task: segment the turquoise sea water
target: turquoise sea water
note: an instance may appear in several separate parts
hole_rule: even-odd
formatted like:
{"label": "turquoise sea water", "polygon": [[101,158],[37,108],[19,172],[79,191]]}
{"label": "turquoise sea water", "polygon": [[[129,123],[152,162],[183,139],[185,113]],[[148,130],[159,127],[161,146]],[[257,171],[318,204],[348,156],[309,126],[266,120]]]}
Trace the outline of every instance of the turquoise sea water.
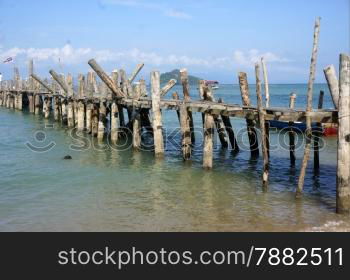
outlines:
{"label": "turquoise sea water", "polygon": [[[196,145],[191,161],[184,163],[179,146],[178,120],[175,111],[163,111],[163,125],[168,139],[164,159],[156,160],[150,151],[134,151],[124,144],[124,149],[115,149],[84,134],[86,147],[81,151],[71,150],[82,143],[72,137],[69,130],[50,120],[24,112],[15,111],[0,106],[0,231],[288,231],[311,230],[349,230],[350,224],[344,218],[335,214],[336,137],[322,138],[321,164],[320,175],[314,176],[312,158],[308,166],[303,199],[296,201],[294,196],[303,150],[303,138],[298,137],[297,162],[296,169],[289,166],[289,152],[280,144],[289,139],[271,129],[271,165],[269,190],[265,193],[261,191],[261,179],[262,159],[253,162],[246,148],[245,120],[231,118],[242,151],[235,156],[228,150],[222,150],[217,140],[214,153],[214,167],[212,171],[202,170],[201,131],[201,113],[193,114],[197,131]],[[288,106],[290,92],[297,92],[296,107],[305,108],[306,85],[270,85],[271,106]],[[215,93],[216,98],[222,97],[226,103],[241,103],[238,85],[222,85]],[[314,107],[317,106],[319,90],[325,90],[324,108],[333,108],[326,85],[314,85]],[[41,148],[53,143],[54,147],[44,153],[33,152],[26,143]],[[250,86],[252,104],[256,103],[255,88]],[[194,86],[191,92],[193,100],[199,96]],[[61,159],[68,154],[72,156],[72,160]],[[181,87],[175,87],[173,91],[181,93]]]}

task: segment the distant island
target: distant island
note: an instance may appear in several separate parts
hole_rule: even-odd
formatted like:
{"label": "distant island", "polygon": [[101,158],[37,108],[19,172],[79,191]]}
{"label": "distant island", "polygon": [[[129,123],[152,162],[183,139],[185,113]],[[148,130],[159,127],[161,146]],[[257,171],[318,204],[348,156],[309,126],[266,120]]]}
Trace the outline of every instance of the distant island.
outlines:
{"label": "distant island", "polygon": [[[177,84],[179,85],[181,84],[180,75],[180,71],[179,69],[175,69],[170,72],[168,72],[161,74],[160,79],[161,84],[167,83],[170,79],[174,79],[177,80]],[[189,80],[189,84],[195,85],[194,84],[198,85],[199,81],[203,79],[190,75],[188,76]]]}

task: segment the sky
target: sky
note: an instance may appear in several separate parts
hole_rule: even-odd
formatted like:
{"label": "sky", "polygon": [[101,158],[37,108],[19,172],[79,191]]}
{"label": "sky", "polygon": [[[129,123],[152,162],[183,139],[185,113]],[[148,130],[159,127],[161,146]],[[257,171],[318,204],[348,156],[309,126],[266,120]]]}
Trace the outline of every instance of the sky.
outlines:
{"label": "sky", "polygon": [[[0,0],[0,69],[5,79],[12,77],[14,65],[19,67],[22,76],[27,77],[27,61],[33,57],[35,64],[35,72],[44,77],[49,77],[48,70],[53,69],[59,72],[76,74],[85,73],[91,70],[87,63],[90,58],[95,58],[107,72],[123,67],[129,74],[138,63],[143,62],[145,66],[139,77],[149,80],[150,71],[155,70],[166,72],[178,68],[187,68],[190,74],[206,79],[213,79],[225,83],[237,83],[237,72],[242,71],[247,72],[250,82],[254,81],[254,65],[262,56],[266,60],[270,83],[306,83],[308,79],[313,39],[314,24],[316,17],[321,16],[321,23],[316,82],[325,82],[322,69],[331,63],[338,67],[339,53],[350,53],[350,0],[249,0],[245,1],[231,0],[179,0],[175,1],[139,0],[63,0],[57,1],[37,0],[33,1],[23,0]],[[7,57],[14,57],[14,62],[6,64],[2,63]]]}

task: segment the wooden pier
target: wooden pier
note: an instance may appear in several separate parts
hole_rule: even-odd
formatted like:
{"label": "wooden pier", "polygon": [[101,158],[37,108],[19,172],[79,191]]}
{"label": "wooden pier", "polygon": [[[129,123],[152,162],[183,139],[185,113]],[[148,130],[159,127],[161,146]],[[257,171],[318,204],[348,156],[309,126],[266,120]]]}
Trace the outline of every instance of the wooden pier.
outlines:
{"label": "wooden pier", "polygon": [[[307,107],[303,110],[294,108],[295,93],[291,95],[290,107],[276,108],[269,106],[270,97],[268,93],[267,68],[264,61],[255,65],[257,107],[251,105],[252,95],[249,91],[246,73],[239,72],[237,82],[239,83],[242,97],[242,104],[229,104],[221,100],[216,101],[212,89],[201,81],[198,86],[200,100],[190,99],[189,91],[188,74],[186,68],[180,71],[183,95],[181,99],[178,93],[173,93],[173,98],[166,98],[177,81],[171,80],[162,88],[160,84],[160,73],[154,70],[150,75],[150,91],[148,93],[144,79],[135,82],[138,74],[143,67],[143,63],[137,65],[131,76],[127,77],[124,70],[113,71],[109,76],[93,58],[88,63],[93,70],[85,76],[80,74],[77,80],[77,88],[73,88],[74,82],[72,76],[59,74],[50,69],[51,80],[43,80],[34,73],[33,60],[29,64],[29,78],[22,80],[16,67],[14,73],[14,79],[1,82],[0,93],[0,105],[15,110],[25,110],[34,114],[43,114],[45,118],[51,118],[70,128],[76,128],[80,131],[85,131],[103,142],[108,136],[111,143],[115,143],[126,133],[132,134],[132,147],[138,151],[142,145],[141,136],[142,130],[146,130],[148,136],[153,139],[155,156],[162,158],[165,153],[162,114],[163,110],[173,110],[177,113],[182,136],[181,144],[184,161],[191,159],[191,151],[196,140],[194,133],[193,114],[201,112],[203,119],[203,168],[210,170],[213,166],[213,140],[216,132],[219,136],[221,146],[226,149],[230,148],[235,153],[239,152],[230,117],[246,119],[249,143],[252,159],[260,156],[258,143],[261,143],[263,160],[262,173],[262,188],[268,190],[270,156],[268,120],[277,120],[289,122],[290,127],[295,122],[306,122],[307,126],[305,153],[302,163],[296,194],[297,198],[302,195],[305,174],[310,152],[311,138],[311,122],[322,123],[338,123],[338,155],[336,184],[337,194],[337,213],[350,213],[350,57],[345,54],[340,54],[339,82],[333,66],[329,66],[324,70],[334,104],[335,109],[331,110],[321,109],[322,105],[317,109],[312,109],[312,87],[315,73],[319,22],[315,22],[315,39],[310,74]],[[290,151],[291,165],[295,165],[295,152],[294,134],[291,129],[288,133],[290,140]],[[265,88],[265,103],[262,97],[261,70]],[[262,133],[257,134],[257,124],[259,124]],[[319,168],[319,162],[314,165]]]}

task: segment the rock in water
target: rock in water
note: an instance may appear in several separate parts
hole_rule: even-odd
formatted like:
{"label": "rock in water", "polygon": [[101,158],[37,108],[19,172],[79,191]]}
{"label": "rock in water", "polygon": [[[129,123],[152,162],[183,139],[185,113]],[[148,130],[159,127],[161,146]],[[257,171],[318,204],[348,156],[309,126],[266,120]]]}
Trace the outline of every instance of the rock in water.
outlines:
{"label": "rock in water", "polygon": [[68,160],[73,158],[69,155],[66,155],[66,157],[65,155],[63,159]]}

